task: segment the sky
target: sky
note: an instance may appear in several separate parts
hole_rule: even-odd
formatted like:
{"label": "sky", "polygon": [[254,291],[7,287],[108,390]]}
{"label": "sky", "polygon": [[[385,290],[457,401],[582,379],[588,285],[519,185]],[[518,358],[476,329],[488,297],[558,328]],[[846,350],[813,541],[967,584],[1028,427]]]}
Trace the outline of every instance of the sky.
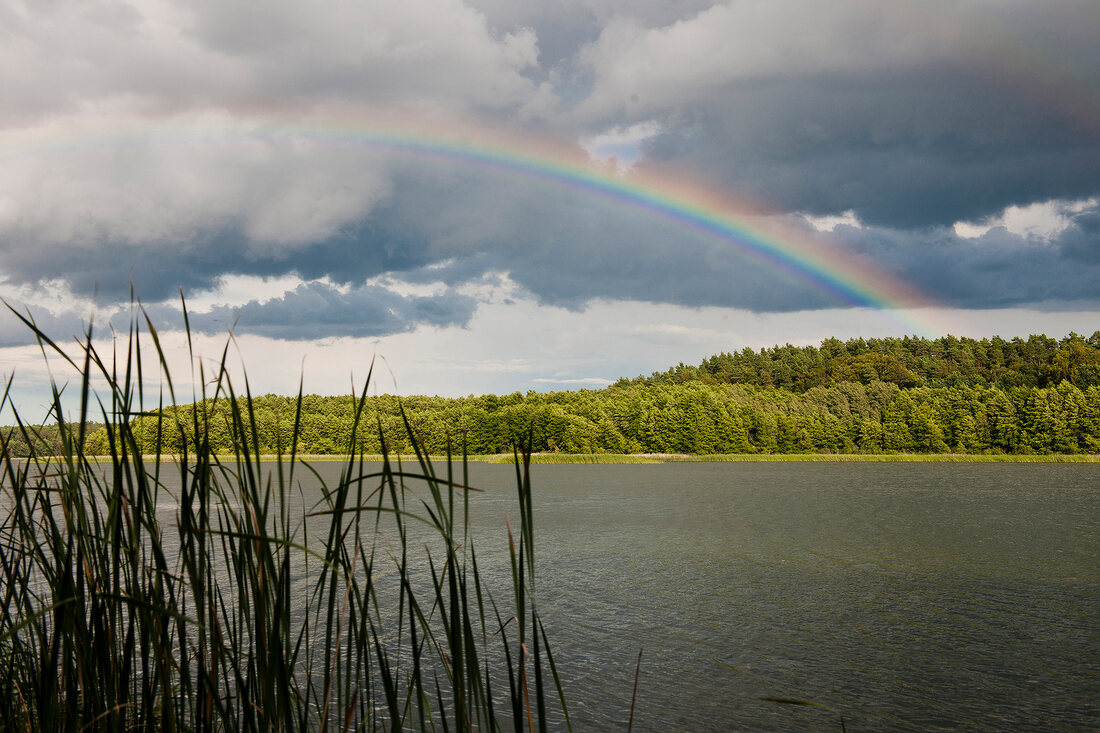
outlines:
{"label": "sky", "polygon": [[[140,308],[155,323],[178,394],[194,394],[198,362],[217,361],[228,343],[234,369],[243,364],[253,392],[341,394],[360,390],[374,361],[373,391],[454,395],[590,388],[723,352],[836,337],[1089,335],[1100,328],[1100,35],[1096,0],[729,0],[403,0],[273,0],[260,4],[239,0],[0,0],[0,297],[72,353],[91,322],[96,348],[106,355]],[[7,308],[0,316],[0,376],[12,380],[11,398],[29,420],[46,410],[49,380],[65,384],[73,370],[44,357],[30,330]],[[187,302],[190,351],[180,302]]]}

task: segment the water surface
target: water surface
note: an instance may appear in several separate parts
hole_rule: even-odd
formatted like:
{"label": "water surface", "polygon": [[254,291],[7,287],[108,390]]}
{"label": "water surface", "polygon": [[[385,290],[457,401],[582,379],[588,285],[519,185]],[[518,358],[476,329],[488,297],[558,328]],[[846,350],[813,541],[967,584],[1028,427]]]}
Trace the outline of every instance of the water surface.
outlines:
{"label": "water surface", "polygon": [[[840,729],[828,711],[763,702],[762,697],[798,698],[826,705],[842,714],[849,730],[1078,730],[1099,728],[1100,599],[1100,466],[1092,464],[695,464],[533,467],[539,600],[565,681],[577,729],[625,729],[638,650],[643,652],[635,722],[637,730],[753,730]],[[505,548],[504,515],[515,516],[513,467],[472,464],[472,483],[487,490],[476,498],[479,553]]]}
{"label": "water surface", "polygon": [[[1100,730],[1100,568],[1100,464],[684,463],[653,465],[539,465],[533,467],[538,598],[577,730],[626,730],[638,652],[642,652],[634,730],[838,730],[841,714],[849,731],[1024,730]],[[473,521],[478,556],[487,581],[510,587],[505,518],[517,516],[514,466],[471,464]],[[307,507],[321,498],[316,480],[300,469],[298,496]],[[337,483],[342,463],[314,464],[329,485]],[[765,697],[807,700],[835,710],[772,704]]]}

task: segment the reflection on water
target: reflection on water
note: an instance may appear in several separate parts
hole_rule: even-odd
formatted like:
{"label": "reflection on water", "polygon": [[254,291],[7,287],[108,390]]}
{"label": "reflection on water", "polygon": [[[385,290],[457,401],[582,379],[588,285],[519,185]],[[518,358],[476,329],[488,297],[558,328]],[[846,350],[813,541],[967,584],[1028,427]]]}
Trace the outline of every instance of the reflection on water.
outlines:
{"label": "reflection on water", "polygon": [[[534,466],[538,597],[577,730],[626,729],[638,650],[643,651],[635,724],[636,730],[838,730],[837,717],[822,709],[771,704],[760,697],[810,699],[842,713],[849,730],[1075,730],[1100,728],[1097,621],[1100,616],[1100,464],[747,464]],[[489,581],[508,582],[506,516],[516,517],[513,467],[472,464],[471,482],[485,491],[474,496],[472,517],[480,563]],[[301,471],[300,501],[311,507],[320,495]],[[322,462],[315,468],[334,484],[342,465]]]}

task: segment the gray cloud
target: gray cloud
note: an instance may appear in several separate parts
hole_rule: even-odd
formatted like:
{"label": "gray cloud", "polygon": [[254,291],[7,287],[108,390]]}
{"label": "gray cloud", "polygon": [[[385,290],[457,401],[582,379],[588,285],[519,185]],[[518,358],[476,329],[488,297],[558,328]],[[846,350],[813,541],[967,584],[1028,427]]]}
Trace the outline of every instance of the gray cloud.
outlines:
{"label": "gray cloud", "polygon": [[536,88],[524,71],[537,63],[537,38],[528,28],[491,28],[483,14],[454,0],[412,0],[398,4],[376,0],[333,0],[321,8],[285,0],[273,0],[260,9],[248,2],[197,2],[179,6],[143,0],[63,0],[21,7],[7,3],[0,7],[0,22],[8,40],[0,48],[0,86],[6,93],[0,120],[25,121],[92,108],[134,110],[152,114],[189,109],[294,108],[335,101],[368,100],[374,104],[419,103],[427,110],[511,109],[527,101]]}
{"label": "gray cloud", "polygon": [[[71,311],[65,311],[58,313],[51,313],[40,308],[28,308],[26,304],[6,299],[7,303],[21,316],[33,322],[36,327],[53,340],[66,339],[70,336],[79,338],[84,335],[86,328],[86,319]],[[5,306],[0,303],[0,347],[18,346],[35,343],[34,329],[24,323]]]}
{"label": "gray cloud", "polygon": [[[778,269],[739,254],[729,242],[704,236],[660,217],[530,182],[486,180],[459,190],[435,173],[407,172],[396,178],[393,200],[375,211],[368,226],[313,251],[324,251],[324,263],[346,262],[351,279],[367,274],[356,269],[361,254],[387,248],[408,255],[403,261],[390,260],[382,267],[398,271],[409,282],[443,282],[455,287],[502,271],[544,303],[578,309],[595,299],[622,299],[696,306],[728,306],[760,311],[788,311],[845,305],[848,301],[797,272]],[[835,246],[921,290],[944,305],[983,308],[1045,302],[1100,301],[1100,235],[1096,205],[1067,215],[1067,227],[1049,239],[1019,235],[997,226],[977,239],[962,238],[946,226],[911,230],[878,226],[838,228],[831,237]],[[307,257],[302,257],[299,270],[309,266]],[[413,216],[420,211],[432,211],[432,216]]]}
{"label": "gray cloud", "polygon": [[1094,206],[1073,216],[1068,227],[1048,239],[1015,234],[996,226],[981,237],[970,239],[957,236],[952,230],[940,228],[918,231],[841,227],[838,235],[863,257],[904,279],[945,304],[967,308],[991,308],[1043,303],[1066,303],[1075,301],[1096,307],[1100,302],[1100,229],[1097,225],[1099,209]]}
{"label": "gray cloud", "polygon": [[578,309],[593,299],[625,299],[693,305],[734,305],[762,310],[787,310],[838,305],[828,293],[809,287],[797,277],[739,256],[731,244],[702,235],[659,216],[535,180],[463,175],[464,187],[435,171],[407,170],[395,178],[393,199],[375,210],[369,227],[359,230],[359,236],[326,243],[326,261],[346,262],[353,273],[358,252],[369,252],[385,246],[410,254],[400,276],[418,282],[442,281],[454,286],[482,279],[489,273],[504,272],[544,303]]}
{"label": "gray cloud", "polygon": [[[310,282],[274,301],[225,306],[195,317],[191,323],[201,331],[233,330],[287,339],[332,336],[370,336],[409,331],[420,325],[464,325],[476,308],[476,300],[453,289],[504,273],[543,303],[581,310],[593,300],[630,300],[693,306],[727,306],[768,313],[842,306],[850,303],[804,274],[768,266],[739,253],[731,242],[705,236],[656,215],[531,180],[396,166],[388,195],[362,220],[330,237],[269,251],[255,248],[240,228],[167,247],[122,246],[104,261],[105,247],[74,251],[63,257],[72,270],[68,283],[88,295],[97,289],[105,300],[127,297],[130,274],[142,285],[145,302],[174,298],[179,283],[191,284],[191,289],[212,289],[226,273],[274,276],[294,273]],[[835,246],[917,288],[946,305],[982,308],[1060,301],[1100,300],[1100,211],[1094,206],[1067,215],[1068,226],[1049,240],[1018,235],[996,226],[978,239],[961,238],[950,228],[838,227],[831,237]],[[405,296],[388,287],[362,283],[388,273],[409,283],[446,285],[442,294],[424,298]],[[134,268],[129,274],[111,266],[122,260]],[[26,271],[35,272],[35,261],[25,261]],[[339,288],[314,281],[326,278]]]}
{"label": "gray cloud", "polygon": [[[593,298],[637,300],[695,306],[728,306],[760,311],[788,311],[845,305],[844,299],[797,276],[739,256],[725,242],[701,239],[678,227],[631,212],[610,211],[581,200],[570,205],[571,217],[560,219],[552,206],[538,212],[511,207],[526,230],[507,233],[476,261],[510,271],[512,278],[547,303],[579,307]],[[832,236],[833,243],[869,265],[889,273],[945,305],[972,308],[1017,306],[1050,301],[1100,303],[1100,211],[1095,205],[1069,217],[1069,226],[1049,240],[1015,234],[998,226],[976,240],[958,236],[951,228],[838,227]],[[474,263],[460,260],[433,274],[445,278],[448,272],[466,274],[462,268]],[[473,241],[494,241],[474,234]]]}
{"label": "gray cloud", "polygon": [[431,296],[402,295],[380,285],[365,285],[345,292],[320,282],[309,282],[280,297],[264,302],[252,301],[240,307],[220,306],[208,312],[190,315],[190,326],[197,331],[208,333],[229,330],[239,333],[251,333],[284,340],[305,340],[342,336],[359,337],[380,336],[411,331],[420,326],[449,326],[466,324],[476,308],[476,302],[472,297],[450,290]]}
{"label": "gray cloud", "polygon": [[562,0],[550,3],[540,0],[473,0],[469,4],[485,14],[491,26],[499,28],[532,28],[538,37],[540,70],[532,70],[549,79],[550,72],[556,72],[559,80],[573,70],[576,55],[582,48],[598,39],[603,28],[614,19],[624,17],[632,18],[649,26],[669,25],[680,19],[694,16],[712,5],[714,0]]}
{"label": "gray cloud", "polygon": [[[178,289],[210,291],[227,275],[300,276],[307,284],[273,301],[228,305],[196,319],[197,328],[219,330],[240,315],[239,329],[283,338],[396,333],[424,325],[466,324],[477,303],[453,288],[504,273],[543,302],[580,310],[597,298],[786,311],[844,304],[794,273],[777,271],[665,220],[529,180],[388,155],[339,137],[293,132],[399,105],[411,120],[480,119],[569,142],[642,121],[661,131],[643,144],[639,169],[678,171],[749,196],[790,219],[852,211],[866,226],[837,228],[836,244],[948,304],[977,308],[1068,301],[1096,302],[1100,294],[1100,215],[1094,207],[1074,213],[1067,228],[1046,241],[995,228],[976,240],[957,236],[953,223],[997,218],[1008,206],[1100,198],[1100,14],[1089,0],[986,4],[975,0],[890,6],[868,1],[737,3],[575,0],[563,3],[433,0],[400,3],[336,0],[321,14],[298,3],[199,2],[180,8],[149,2],[62,2],[0,8],[0,92],[0,264],[7,287],[63,282],[78,296],[98,292],[104,304],[126,300],[132,279],[147,302],[173,298]],[[369,282],[388,274],[398,281],[446,284],[437,296],[415,298]]]}
{"label": "gray cloud", "polygon": [[1088,198],[1100,190],[1100,53],[1093,39],[1100,33],[1100,13],[1088,2],[1014,3],[994,9],[970,2],[906,7],[863,2],[817,3],[783,0],[775,3],[717,5],[694,17],[656,28],[625,20],[609,24],[581,58],[594,75],[593,91],[574,111],[587,124],[622,124],[654,118],[664,125],[664,134],[650,145],[650,159],[696,171],[784,210],[823,214],[854,210],[864,221],[897,227],[917,227],[995,215],[1006,207],[1057,198]]}
{"label": "gray cloud", "polygon": [[898,227],[944,226],[996,215],[1009,206],[1056,199],[1084,199],[1100,192],[1100,132],[1080,128],[1080,121],[1057,114],[1037,99],[1013,99],[1015,93],[945,67],[866,80],[833,77],[732,86],[693,107],[690,121],[668,129],[650,145],[650,160],[697,170],[783,210],[823,215],[853,210],[863,222]]}

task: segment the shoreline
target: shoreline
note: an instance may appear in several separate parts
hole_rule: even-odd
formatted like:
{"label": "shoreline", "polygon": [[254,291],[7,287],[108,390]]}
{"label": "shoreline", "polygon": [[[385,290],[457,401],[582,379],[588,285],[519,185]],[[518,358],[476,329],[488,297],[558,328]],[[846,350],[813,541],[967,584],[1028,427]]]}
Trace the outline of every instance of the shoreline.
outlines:
{"label": "shoreline", "polygon": [[[1038,455],[996,454],[777,454],[686,454],[536,453],[531,455],[531,463],[553,465],[584,464],[599,465],[715,462],[730,463],[771,462],[868,463],[1100,463],[1100,454],[1046,454]],[[296,462],[347,462],[351,457],[346,454],[300,454],[295,457]],[[466,456],[466,461],[471,463],[510,464],[515,461],[511,453]],[[391,454],[389,458],[392,463],[415,464],[417,460],[415,454]],[[380,454],[362,455],[362,462],[382,462],[384,457]],[[110,456],[87,456],[88,461],[95,463],[110,462]],[[275,454],[260,454],[260,461],[275,462],[280,458]],[[430,455],[432,463],[445,463],[448,457],[444,455]],[[179,457],[173,454],[162,454],[161,461],[174,461]],[[233,455],[225,455],[224,464],[234,463]],[[145,455],[144,460],[155,461],[156,455]],[[454,463],[461,463],[461,456],[451,456]],[[289,456],[283,455],[282,459],[288,462]],[[354,459],[357,463],[361,458],[355,455]]]}
{"label": "shoreline", "polygon": [[[532,455],[531,463],[552,464],[650,464],[688,462],[719,462],[736,463],[759,462],[812,462],[831,463],[852,462],[897,463],[1100,463],[1100,454],[1008,455],[935,454],[590,454],[561,454],[543,453]],[[511,463],[513,458],[509,455],[488,460],[494,463]]]}

